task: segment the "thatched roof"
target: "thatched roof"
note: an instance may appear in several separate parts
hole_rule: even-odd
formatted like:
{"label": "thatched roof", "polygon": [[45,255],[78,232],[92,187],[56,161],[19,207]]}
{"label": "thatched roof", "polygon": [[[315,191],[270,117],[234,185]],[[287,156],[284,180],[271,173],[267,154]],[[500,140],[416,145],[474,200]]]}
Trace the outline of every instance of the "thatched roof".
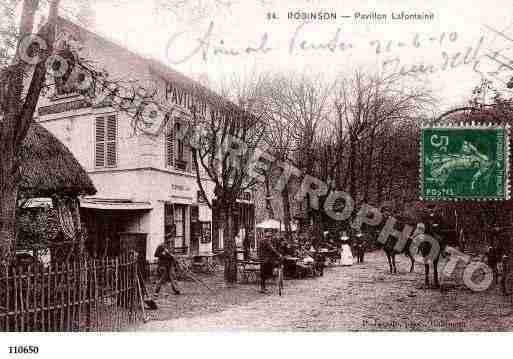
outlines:
{"label": "thatched roof", "polygon": [[75,196],[80,195],[92,195],[97,192],[91,180],[84,169],[74,157],[70,151],[54,136],[39,124],[32,124],[21,149],[20,155],[21,177],[19,188],[20,194],[24,197],[41,197],[50,196],[56,194],[63,194]]}

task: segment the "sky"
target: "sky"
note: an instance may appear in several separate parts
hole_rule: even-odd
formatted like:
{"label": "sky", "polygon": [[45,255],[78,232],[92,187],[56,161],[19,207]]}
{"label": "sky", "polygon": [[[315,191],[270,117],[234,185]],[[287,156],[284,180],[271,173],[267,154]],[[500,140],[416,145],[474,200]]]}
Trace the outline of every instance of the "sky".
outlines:
{"label": "sky", "polygon": [[[148,56],[155,58],[193,78],[208,79],[213,84],[224,78],[235,76],[243,78],[253,72],[274,71],[302,71],[325,74],[327,78],[343,75],[350,76],[356,69],[370,73],[387,74],[399,71],[414,71],[422,83],[430,87],[441,101],[438,107],[442,110],[466,103],[483,76],[501,87],[513,74],[508,64],[513,55],[513,3],[501,0],[478,1],[427,1],[393,0],[384,1],[256,0],[93,0],[95,11],[95,31],[104,34],[130,48]],[[288,12],[334,12],[337,19],[304,21],[288,18]],[[433,19],[416,20],[392,19],[392,13],[433,13]],[[186,8],[174,7],[174,13],[161,4],[186,3]],[[194,17],[194,6],[197,2],[203,4],[204,13]],[[373,13],[387,15],[386,20],[372,19]],[[498,60],[507,65],[497,72],[500,65]]]}

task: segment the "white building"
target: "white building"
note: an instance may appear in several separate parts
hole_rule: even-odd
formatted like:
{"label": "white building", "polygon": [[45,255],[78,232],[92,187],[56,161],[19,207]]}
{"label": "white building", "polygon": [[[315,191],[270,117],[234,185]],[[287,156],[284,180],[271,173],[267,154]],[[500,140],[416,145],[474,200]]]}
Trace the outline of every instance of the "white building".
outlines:
{"label": "white building", "polygon": [[[163,241],[166,235],[174,237],[174,246],[177,251],[191,254],[223,249],[222,235],[218,230],[216,216],[200,198],[190,149],[176,139],[176,130],[187,121],[188,105],[192,101],[198,101],[184,90],[193,81],[166,66],[144,57],[64,19],[59,19],[56,44],[59,49],[69,46],[79,50],[80,56],[94,62],[95,67],[106,69],[111,79],[133,80],[145,88],[156,88],[169,95],[167,100],[180,107],[184,115],[172,119],[158,136],[135,134],[131,116],[104,103],[96,105],[76,92],[69,92],[56,85],[40,102],[35,120],[49,130],[67,146],[89,174],[99,192],[94,197],[82,198],[81,205],[84,219],[88,229],[88,249],[92,255],[114,254],[124,245],[136,246],[145,253],[147,259],[152,259],[156,246]],[[247,231],[254,227],[254,209],[247,196],[239,205],[239,218],[235,220]],[[214,198],[212,183],[204,178],[204,187],[208,199]],[[208,105],[198,104],[208,114]],[[182,92],[176,96],[177,89]]]}

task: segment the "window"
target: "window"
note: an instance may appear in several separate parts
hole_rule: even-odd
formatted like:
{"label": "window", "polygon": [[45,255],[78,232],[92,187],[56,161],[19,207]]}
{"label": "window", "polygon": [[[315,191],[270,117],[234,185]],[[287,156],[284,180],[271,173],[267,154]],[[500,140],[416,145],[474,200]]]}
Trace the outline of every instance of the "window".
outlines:
{"label": "window", "polygon": [[[196,164],[194,160],[193,150],[192,147],[189,146],[190,158],[191,164],[190,168],[190,172],[193,174],[196,174]],[[198,156],[198,159],[197,157],[198,162],[200,161]]]}
{"label": "window", "polygon": [[174,217],[175,239],[175,248],[182,248],[183,252],[187,252],[185,240],[185,206],[181,205],[174,205]]}
{"label": "window", "polygon": [[[177,159],[183,161],[184,159],[184,146],[183,139],[179,138],[177,140]],[[182,127],[180,123],[176,123],[176,128],[175,132],[176,134],[180,134],[181,130],[181,126]]]}
{"label": "window", "polygon": [[167,123],[166,127],[165,138],[165,146],[166,162],[166,166],[171,167],[175,166],[174,165],[174,131],[174,127],[172,119],[166,118]]}
{"label": "window", "polygon": [[95,124],[95,167],[115,167],[117,163],[117,119],[115,115],[111,115],[104,117],[97,117]]}
{"label": "window", "polygon": [[177,122],[175,125],[176,151],[175,168],[184,171],[186,171],[188,167],[188,162],[185,156],[185,148],[184,139],[182,138],[183,134],[183,126],[181,123]]}
{"label": "window", "polygon": [[186,145],[184,140],[182,137],[183,135],[184,125],[181,123],[168,120],[167,122],[165,136],[165,148],[166,166],[175,168],[182,171],[192,171],[191,160],[192,162],[190,147]]}

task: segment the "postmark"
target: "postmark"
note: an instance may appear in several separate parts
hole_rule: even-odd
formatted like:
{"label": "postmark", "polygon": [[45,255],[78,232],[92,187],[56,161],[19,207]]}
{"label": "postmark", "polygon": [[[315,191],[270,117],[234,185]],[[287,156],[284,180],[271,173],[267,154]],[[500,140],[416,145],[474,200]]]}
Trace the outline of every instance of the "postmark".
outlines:
{"label": "postmark", "polygon": [[464,124],[422,128],[420,143],[420,198],[426,200],[504,200],[509,199],[509,127],[489,125],[472,125]]}

